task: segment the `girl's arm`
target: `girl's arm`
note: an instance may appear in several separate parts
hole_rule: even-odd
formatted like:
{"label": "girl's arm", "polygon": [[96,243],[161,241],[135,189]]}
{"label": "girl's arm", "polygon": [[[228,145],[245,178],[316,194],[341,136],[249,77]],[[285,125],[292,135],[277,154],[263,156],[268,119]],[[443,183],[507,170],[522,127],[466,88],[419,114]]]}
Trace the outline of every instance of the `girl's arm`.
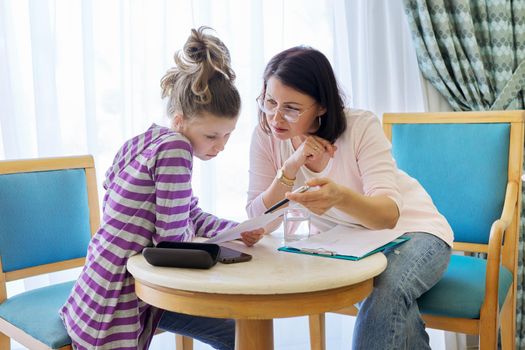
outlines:
{"label": "girl's arm", "polygon": [[190,143],[182,138],[170,137],[170,139],[162,142],[148,161],[148,167],[152,178],[155,184],[155,231],[153,235],[153,241],[155,245],[162,241],[185,241],[191,239],[188,227],[191,221],[189,217],[190,209],[190,203],[192,195],[191,183],[192,163],[192,151]]}
{"label": "girl's arm", "polygon": [[206,237],[210,238],[214,236],[219,232],[226,229],[233,227],[237,225],[237,223],[229,220],[219,218],[209,213],[203,211],[198,205],[198,200],[196,197],[192,197],[190,207],[190,217],[193,223],[195,231],[196,236]]}

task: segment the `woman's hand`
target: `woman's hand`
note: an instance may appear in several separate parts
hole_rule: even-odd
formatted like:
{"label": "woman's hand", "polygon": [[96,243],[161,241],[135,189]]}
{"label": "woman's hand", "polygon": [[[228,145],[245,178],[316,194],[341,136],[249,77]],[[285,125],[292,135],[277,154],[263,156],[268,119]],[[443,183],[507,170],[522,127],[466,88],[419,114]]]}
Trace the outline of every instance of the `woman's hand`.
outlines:
{"label": "woman's hand", "polygon": [[323,157],[327,152],[331,158],[333,157],[338,146],[333,145],[328,141],[320,137],[313,135],[315,136],[308,136],[300,145],[292,155],[286,162],[290,167],[294,169],[296,173],[302,165],[317,161]]}
{"label": "woman's hand", "polygon": [[260,228],[255,230],[247,231],[241,233],[241,239],[246,246],[252,246],[258,242],[264,235],[265,231],[264,228]]}
{"label": "woman's hand", "polygon": [[340,200],[342,195],[342,191],[339,185],[327,178],[314,178],[305,183],[311,187],[318,186],[318,190],[309,191],[302,193],[287,193],[286,196],[289,200],[297,202],[316,214],[321,215],[331,208],[337,205]]}
{"label": "woman's hand", "polygon": [[321,215],[331,208],[334,207],[352,216],[359,223],[367,228],[377,230],[394,228],[399,220],[400,212],[397,203],[387,195],[368,196],[358,193],[346,187],[339,185],[327,178],[314,178],[305,183],[311,187],[318,186],[318,190],[309,191],[302,193],[286,193],[286,198],[299,203],[311,211],[316,214]]}

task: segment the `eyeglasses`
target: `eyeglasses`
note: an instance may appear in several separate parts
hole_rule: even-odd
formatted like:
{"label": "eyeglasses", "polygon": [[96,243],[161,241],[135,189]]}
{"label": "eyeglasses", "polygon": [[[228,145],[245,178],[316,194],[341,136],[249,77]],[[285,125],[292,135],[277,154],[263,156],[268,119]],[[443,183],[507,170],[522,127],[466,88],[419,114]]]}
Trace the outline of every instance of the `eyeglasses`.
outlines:
{"label": "eyeglasses", "polygon": [[288,122],[293,123],[297,122],[302,115],[317,103],[315,102],[310,106],[302,111],[293,108],[287,107],[283,108],[279,108],[278,103],[272,99],[267,99],[262,95],[256,98],[259,109],[268,116],[274,116],[277,112],[281,112],[282,117]]}

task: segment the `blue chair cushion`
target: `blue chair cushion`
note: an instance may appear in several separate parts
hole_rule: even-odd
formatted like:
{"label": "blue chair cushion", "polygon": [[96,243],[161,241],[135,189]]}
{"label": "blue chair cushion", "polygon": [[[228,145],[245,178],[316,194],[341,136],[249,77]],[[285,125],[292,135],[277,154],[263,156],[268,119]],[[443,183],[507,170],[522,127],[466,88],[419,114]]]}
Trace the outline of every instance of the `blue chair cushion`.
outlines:
{"label": "blue chair cushion", "polygon": [[[486,269],[487,261],[483,259],[468,256],[456,255],[452,255],[449,265],[442,279],[432,288],[418,299],[418,305],[422,314],[427,314],[459,318],[479,319],[480,315],[480,311],[485,294]],[[501,308],[513,279],[512,274],[507,268],[501,266],[499,276],[499,307]]]}
{"label": "blue chair cushion", "polygon": [[71,340],[67,333],[62,321],[59,316],[58,312],[67,299],[75,282],[72,281],[36,289],[10,297],[0,305],[0,317],[53,349],[57,349],[66,345],[71,344]]}

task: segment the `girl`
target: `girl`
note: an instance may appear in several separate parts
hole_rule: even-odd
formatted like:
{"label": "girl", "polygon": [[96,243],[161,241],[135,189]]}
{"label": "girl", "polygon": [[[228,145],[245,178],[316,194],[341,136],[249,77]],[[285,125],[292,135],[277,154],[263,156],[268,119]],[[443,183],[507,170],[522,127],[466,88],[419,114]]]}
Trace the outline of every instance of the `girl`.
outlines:
{"label": "girl", "polygon": [[[143,303],[134,292],[134,280],[126,270],[127,258],[140,253],[144,247],[164,241],[191,241],[195,236],[212,237],[220,231],[235,226],[234,222],[218,218],[202,211],[192,193],[191,183],[193,155],[204,161],[216,157],[224,148],[236,124],[240,108],[240,96],[234,84],[235,75],[230,66],[229,51],[219,39],[205,33],[205,27],[192,31],[183,49],[175,55],[175,64],[161,80],[162,96],[168,98],[167,111],[171,121],[171,129],[152,125],[146,132],[131,139],[122,146],[106,174],[102,224],[90,243],[84,268],[60,314],[76,349],[147,349],[157,327],[191,336],[209,344],[218,349],[233,349],[235,329],[234,321],[189,316],[161,310]],[[263,229],[242,233],[242,240],[250,247],[262,237]]]}
{"label": "girl", "polygon": [[[384,252],[388,261],[388,268],[374,280],[374,291],[361,305],[354,331],[353,349],[430,349],[428,336],[421,318],[416,300],[439,280],[448,264],[453,237],[452,231],[445,218],[438,212],[431,199],[418,182],[396,168],[390,150],[391,146],[383,133],[379,120],[370,112],[344,108],[342,95],[338,88],[335,76],[328,60],[321,52],[307,47],[294,47],[278,54],[272,58],[265,69],[262,93],[258,99],[260,124],[254,132],[251,145],[250,176],[247,211],[250,217],[259,215],[284,196],[303,205],[313,213],[312,224],[320,231],[328,230],[338,224],[363,227],[375,230],[391,228],[405,232],[411,239],[400,246]],[[318,187],[317,191],[293,194],[288,192],[304,183]]]}

